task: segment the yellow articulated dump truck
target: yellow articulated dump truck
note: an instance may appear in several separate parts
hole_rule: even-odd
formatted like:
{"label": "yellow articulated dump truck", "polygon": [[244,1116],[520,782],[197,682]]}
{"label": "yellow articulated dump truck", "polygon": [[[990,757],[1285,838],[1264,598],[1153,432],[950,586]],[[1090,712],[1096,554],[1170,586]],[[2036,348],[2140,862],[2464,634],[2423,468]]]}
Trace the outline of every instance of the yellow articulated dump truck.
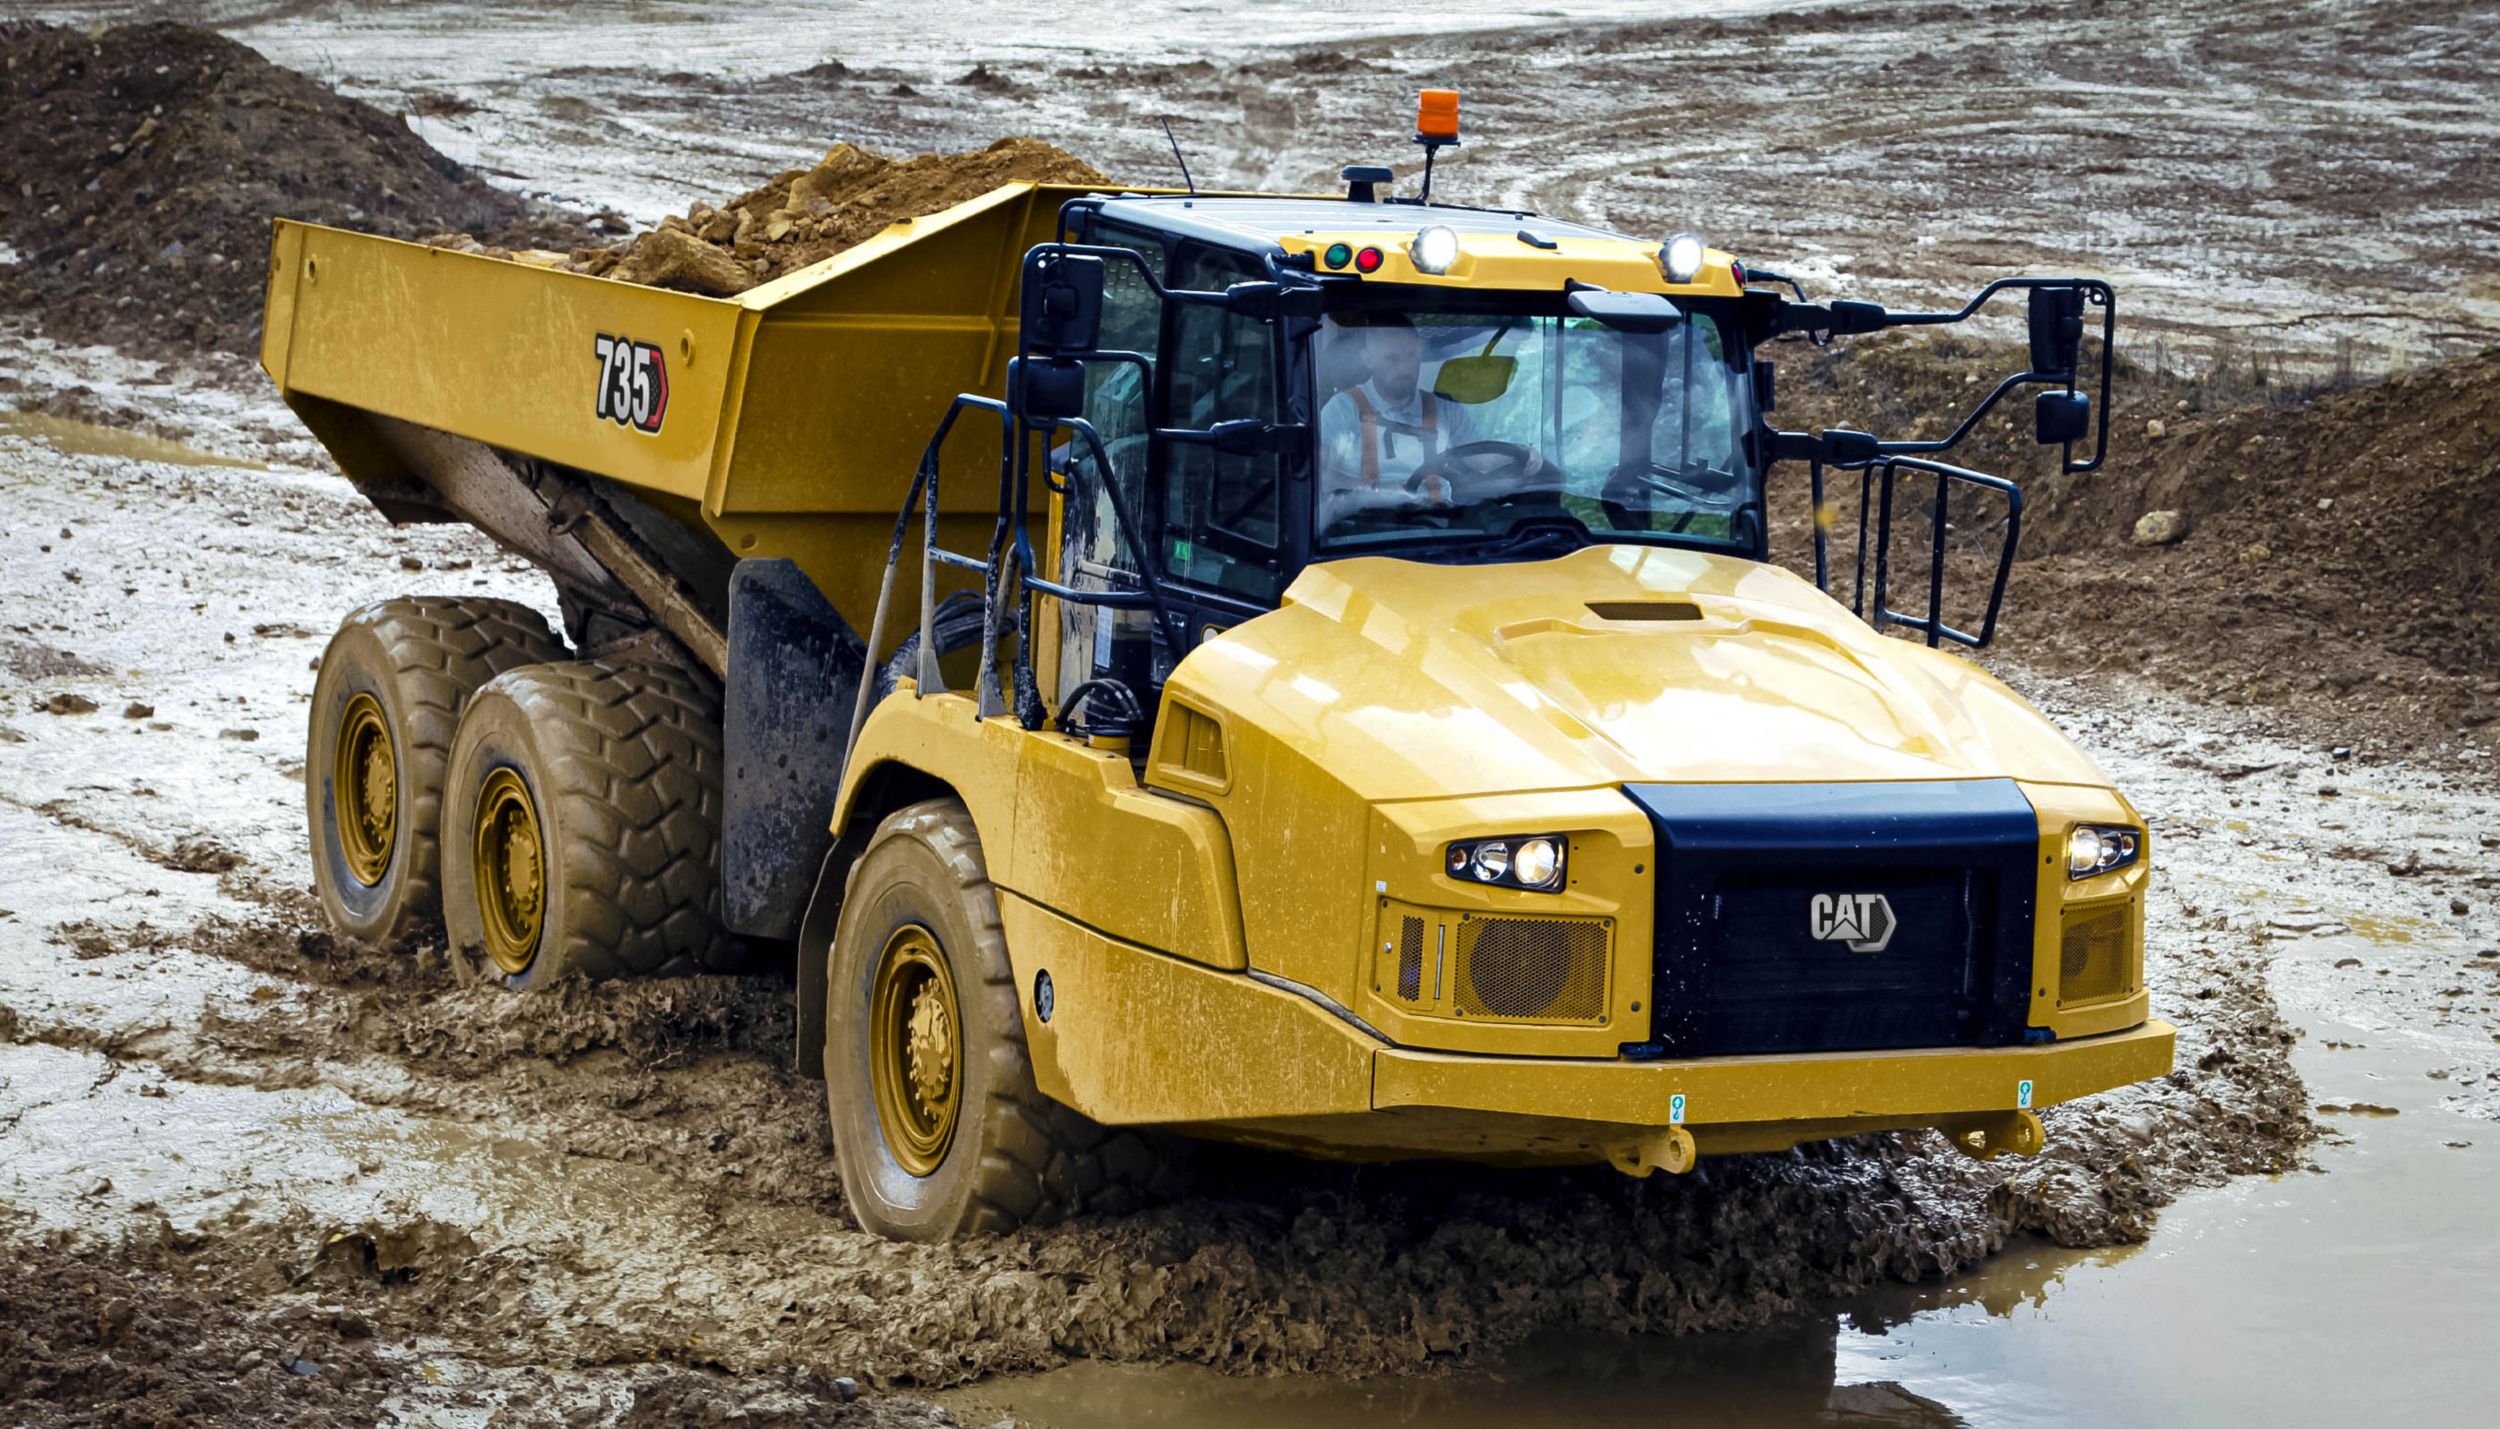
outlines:
{"label": "yellow articulated dump truck", "polygon": [[[340,930],[387,944],[439,925],[457,957],[507,986],[784,961],[796,971],[802,1065],[824,1075],[844,1188],[864,1225],[901,1238],[1000,1230],[1151,1195],[1173,1132],[1336,1156],[1688,1170],[1697,1158],[1889,1129],[1937,1128],[1974,1156],[2040,1149],[2039,1109],[2168,1071],[2173,1029],[2149,1018],[2141,959],[2150,846],[2142,820],[2089,757],[1951,646],[1991,636],[2021,516],[2016,485],[1937,460],[2011,396],[2068,471],[2089,470],[2105,438],[2113,296],[2095,279],[2004,279],[1952,312],[1809,300],[1801,285],[1679,233],[1663,243],[1535,215],[1435,203],[1390,195],[1387,169],[1349,168],[1344,194],[1299,198],[1008,185],[725,301],[281,221],[274,238],[263,363],[295,411],[391,520],[469,522],[553,577],[564,629],[514,603],[412,595],[348,614],[322,663],[309,725],[308,812],[320,897]],[[1774,425],[1777,344],[1963,320],[2000,297],[2028,321],[2028,361],[1939,440]],[[1813,582],[1771,563],[1781,482],[1816,514],[1779,525],[1815,550]],[[1419,139],[1455,138],[1454,100],[1431,94]]]}

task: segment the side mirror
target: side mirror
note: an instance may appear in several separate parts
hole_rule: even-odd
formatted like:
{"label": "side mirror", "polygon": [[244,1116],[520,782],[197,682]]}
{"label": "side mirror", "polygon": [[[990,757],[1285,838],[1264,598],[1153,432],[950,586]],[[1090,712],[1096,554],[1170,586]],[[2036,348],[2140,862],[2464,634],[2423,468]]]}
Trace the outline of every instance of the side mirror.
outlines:
{"label": "side mirror", "polygon": [[1084,412],[1086,367],[1082,362],[1068,359],[1018,358],[1011,362],[1010,388],[1012,405],[1019,416],[1029,422],[1057,422],[1081,416]]}
{"label": "side mirror", "polygon": [[2035,425],[2037,442],[2043,446],[2061,446],[2084,439],[2091,427],[2091,398],[2083,392],[2043,391],[2035,398]]}
{"label": "side mirror", "polygon": [[1045,251],[1036,254],[1026,267],[1020,308],[1021,338],[1028,348],[1056,354],[1089,351],[1098,347],[1106,284],[1105,261],[1098,256]]}
{"label": "side mirror", "polygon": [[2084,293],[2080,287],[2036,287],[2029,290],[2028,329],[2030,367],[2035,374],[2067,379],[2076,371],[2083,328]]}

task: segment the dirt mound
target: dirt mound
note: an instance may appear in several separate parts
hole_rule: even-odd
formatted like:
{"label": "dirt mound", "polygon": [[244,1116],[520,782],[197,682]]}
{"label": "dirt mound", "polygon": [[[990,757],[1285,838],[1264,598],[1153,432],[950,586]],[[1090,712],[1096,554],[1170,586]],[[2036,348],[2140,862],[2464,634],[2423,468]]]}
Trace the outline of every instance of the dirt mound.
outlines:
{"label": "dirt mound", "polygon": [[545,242],[572,243],[578,230],[483,182],[409,132],[404,123],[207,30],[161,22],[88,32],[34,23],[0,23],[0,131],[13,155],[0,190],[0,238],[19,259],[0,271],[0,300],[36,312],[56,335],[161,354],[201,348],[249,351],[257,344],[270,219],[285,216],[405,237],[454,230],[529,241],[518,229],[538,221]]}
{"label": "dirt mound", "polygon": [[1059,148],[1029,137],[1006,137],[981,150],[894,160],[845,143],[837,144],[811,169],[785,171],[764,186],[717,206],[698,201],[683,218],[671,216],[657,228],[610,248],[585,249],[573,256],[573,271],[723,297],[821,261],[874,236],[893,223],[938,212],[1014,181],[1105,185],[1107,176]]}
{"label": "dirt mound", "polygon": [[[2500,717],[2500,523],[2487,518],[2500,501],[2500,350],[2364,384],[2332,380],[2294,391],[2229,375],[2221,365],[2190,375],[2123,367],[2114,396],[2109,460],[2101,472],[2059,476],[2029,440],[2027,409],[1989,423],[1948,460],[2020,478],[2026,499],[2020,561],[2010,587],[2002,649],[2059,673],[2140,671],[2195,697],[2273,708],[2326,742],[2421,754]],[[1776,420],[1783,426],[1860,425],[1886,436],[1940,436],[1995,378],[2020,367],[2020,353],[1954,339],[1875,342],[1798,364]],[[1789,539],[1775,543],[1802,552],[1802,497],[1790,491]]]}

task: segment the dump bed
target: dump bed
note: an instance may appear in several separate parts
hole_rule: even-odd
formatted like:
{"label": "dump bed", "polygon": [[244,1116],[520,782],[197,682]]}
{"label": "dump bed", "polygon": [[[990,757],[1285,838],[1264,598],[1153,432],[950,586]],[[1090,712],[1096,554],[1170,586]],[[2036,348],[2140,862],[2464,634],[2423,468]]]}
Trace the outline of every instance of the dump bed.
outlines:
{"label": "dump bed", "polygon": [[[713,532],[730,554],[793,559],[848,618],[864,625],[907,483],[929,436],[957,393],[1001,391],[1016,332],[1016,281],[1024,251],[1055,236],[1059,204],[1086,188],[1016,182],[937,214],[903,222],[836,256],[730,299],[709,298],[282,220],[275,225],[262,360],[284,397],[360,486],[396,516],[391,492],[439,485],[446,446],[408,428],[431,429],[511,454],[610,477],[677,522]],[[996,514],[993,483],[954,481],[942,506],[968,537]],[[998,432],[966,423],[949,472],[996,459]]]}

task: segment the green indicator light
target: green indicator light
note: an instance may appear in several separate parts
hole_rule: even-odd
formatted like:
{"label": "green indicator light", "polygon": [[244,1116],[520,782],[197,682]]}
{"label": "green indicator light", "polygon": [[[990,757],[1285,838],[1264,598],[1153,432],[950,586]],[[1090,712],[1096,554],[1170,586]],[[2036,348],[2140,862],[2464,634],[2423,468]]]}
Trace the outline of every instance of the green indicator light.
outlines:
{"label": "green indicator light", "polygon": [[1325,265],[1332,269],[1343,268],[1352,260],[1352,250],[1348,244],[1340,242],[1333,244],[1325,251],[1324,259]]}

